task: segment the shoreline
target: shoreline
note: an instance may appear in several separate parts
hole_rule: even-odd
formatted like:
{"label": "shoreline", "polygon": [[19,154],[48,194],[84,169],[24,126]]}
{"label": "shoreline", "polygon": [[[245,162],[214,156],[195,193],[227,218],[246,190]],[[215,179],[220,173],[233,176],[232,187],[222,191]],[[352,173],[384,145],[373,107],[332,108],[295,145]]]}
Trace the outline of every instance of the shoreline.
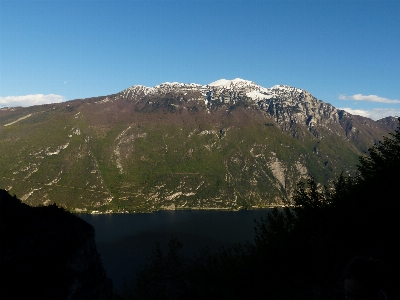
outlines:
{"label": "shoreline", "polygon": [[95,210],[91,211],[69,211],[70,213],[75,214],[95,215],[118,214],[148,214],[163,211],[228,211],[235,212],[247,210],[269,209],[277,208],[292,207],[292,205],[281,205],[276,204],[272,205],[268,205],[260,207],[261,206],[256,206],[249,208],[240,208],[236,209],[226,208],[216,208],[212,207],[196,208],[190,208],[160,209],[148,211],[114,211],[110,210],[104,212]]}

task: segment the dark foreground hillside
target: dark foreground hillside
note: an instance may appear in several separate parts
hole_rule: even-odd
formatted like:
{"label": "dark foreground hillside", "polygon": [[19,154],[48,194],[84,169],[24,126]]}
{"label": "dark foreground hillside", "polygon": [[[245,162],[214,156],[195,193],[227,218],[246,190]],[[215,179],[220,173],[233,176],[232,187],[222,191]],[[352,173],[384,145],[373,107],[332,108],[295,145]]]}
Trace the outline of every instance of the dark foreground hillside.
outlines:
{"label": "dark foreground hillside", "polygon": [[1,254],[0,269],[1,273],[0,298],[5,299],[112,299],[113,288],[111,280],[107,278],[95,245],[93,227],[79,218],[54,205],[43,207],[31,207],[22,203],[15,197],[10,196],[5,190],[0,190],[0,222]]}
{"label": "dark foreground hillside", "polygon": [[[263,220],[256,223],[256,236],[253,244],[239,245],[230,249],[224,249],[215,254],[206,253],[196,258],[184,257],[181,250],[184,246],[175,239],[170,240],[169,249],[165,254],[159,246],[154,252],[148,265],[138,273],[136,280],[127,285],[123,293],[127,299],[296,299],[400,299],[400,247],[399,243],[400,231],[399,215],[400,201],[399,185],[400,155],[400,127],[392,135],[368,150],[368,156],[360,157],[357,176],[339,176],[333,188],[328,189],[316,183],[312,177],[300,183],[292,199],[294,206],[290,208],[276,209]],[[358,297],[351,297],[345,294],[344,282],[358,283],[358,290],[346,291]]]}

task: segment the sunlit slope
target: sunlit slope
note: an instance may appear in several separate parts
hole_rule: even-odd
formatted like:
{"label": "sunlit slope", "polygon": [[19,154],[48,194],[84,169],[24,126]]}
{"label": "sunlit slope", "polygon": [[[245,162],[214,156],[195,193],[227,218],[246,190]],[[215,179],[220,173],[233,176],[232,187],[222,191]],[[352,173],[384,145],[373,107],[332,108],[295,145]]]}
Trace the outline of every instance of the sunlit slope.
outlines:
{"label": "sunlit slope", "polygon": [[76,112],[72,112],[67,109],[60,108],[54,109],[48,107],[35,113],[30,117],[8,126],[3,126],[0,133],[2,142],[0,146],[1,155],[0,164],[2,180],[2,184],[30,204],[38,205],[59,202],[68,207],[93,207],[104,203],[110,195],[103,182],[94,157],[88,143],[87,126],[84,120],[76,116]]}
{"label": "sunlit slope", "polygon": [[[352,172],[362,151],[387,132],[386,127],[366,118],[358,119],[350,115],[343,116],[340,122],[333,122],[328,126],[322,122],[312,127],[300,122],[288,126],[274,115],[262,109],[247,97],[240,98],[234,103],[205,103],[201,94],[193,92],[190,99],[181,93],[163,94],[144,97],[134,97],[121,94],[75,101],[58,104],[0,110],[0,186],[15,194],[27,203],[35,205],[56,203],[74,211],[149,211],[161,209],[212,209],[216,208],[233,209],[256,207],[282,203],[288,200],[294,189],[297,181],[309,173],[316,177],[318,181],[326,183],[342,172]],[[362,122],[368,122],[369,127],[360,129]],[[353,129],[355,123],[359,132]]]}

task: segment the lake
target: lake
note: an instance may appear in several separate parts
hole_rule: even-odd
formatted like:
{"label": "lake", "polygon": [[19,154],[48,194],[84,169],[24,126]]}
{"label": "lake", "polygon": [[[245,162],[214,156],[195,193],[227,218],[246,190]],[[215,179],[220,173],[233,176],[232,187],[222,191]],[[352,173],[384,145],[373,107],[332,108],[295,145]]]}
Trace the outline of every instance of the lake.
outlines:
{"label": "lake", "polygon": [[145,214],[122,214],[78,215],[95,228],[97,249],[101,256],[103,264],[109,278],[113,279],[114,287],[119,290],[125,278],[129,279],[134,277],[137,269],[145,263],[155,247],[157,241],[161,244],[162,249],[166,249],[168,242],[172,236],[177,238],[183,245],[183,251],[187,254],[195,254],[206,246],[211,250],[216,250],[222,246],[230,246],[238,242],[253,241],[255,233],[254,229],[255,225],[254,219],[259,220],[267,215],[269,209],[260,209],[256,210],[230,211],[209,210],[199,211],[162,211]]}

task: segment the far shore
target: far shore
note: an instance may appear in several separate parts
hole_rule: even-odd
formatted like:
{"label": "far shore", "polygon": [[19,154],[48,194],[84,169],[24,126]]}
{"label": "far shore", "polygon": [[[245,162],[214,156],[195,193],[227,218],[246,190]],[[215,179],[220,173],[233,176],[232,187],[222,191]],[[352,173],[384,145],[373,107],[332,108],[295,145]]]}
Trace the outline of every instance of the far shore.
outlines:
{"label": "far shore", "polygon": [[221,208],[207,207],[185,208],[176,208],[172,209],[168,208],[163,208],[155,210],[143,211],[114,211],[110,210],[106,211],[99,211],[95,210],[91,211],[83,210],[79,211],[75,210],[76,211],[69,211],[74,214],[90,214],[94,215],[107,214],[142,214],[153,213],[161,211],[208,211],[212,210],[217,211],[231,211],[233,212],[246,210],[269,209],[276,208],[293,207],[293,205],[281,205],[276,204],[272,205],[258,206],[253,206],[249,208],[239,208],[235,209],[229,208]]}

